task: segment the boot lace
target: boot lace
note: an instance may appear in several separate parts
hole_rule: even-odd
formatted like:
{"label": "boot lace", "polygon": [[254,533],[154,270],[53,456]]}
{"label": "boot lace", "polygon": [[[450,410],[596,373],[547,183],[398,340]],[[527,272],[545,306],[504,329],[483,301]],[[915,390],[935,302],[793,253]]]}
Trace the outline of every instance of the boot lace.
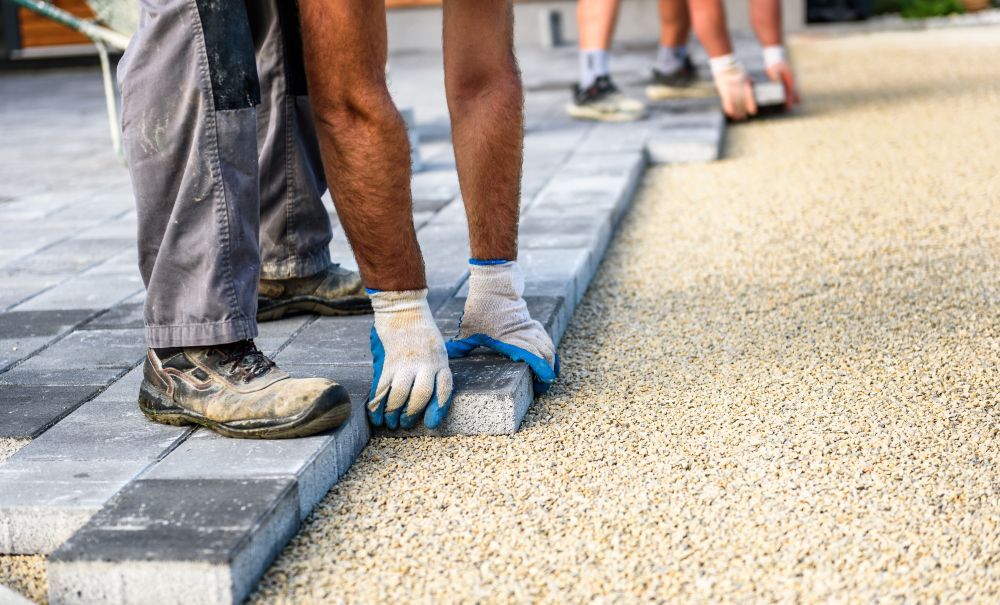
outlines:
{"label": "boot lace", "polygon": [[231,364],[230,371],[239,373],[244,383],[249,383],[252,379],[268,372],[276,364],[264,354],[258,350],[252,340],[247,340],[236,344],[227,350],[221,350],[222,355],[221,364]]}

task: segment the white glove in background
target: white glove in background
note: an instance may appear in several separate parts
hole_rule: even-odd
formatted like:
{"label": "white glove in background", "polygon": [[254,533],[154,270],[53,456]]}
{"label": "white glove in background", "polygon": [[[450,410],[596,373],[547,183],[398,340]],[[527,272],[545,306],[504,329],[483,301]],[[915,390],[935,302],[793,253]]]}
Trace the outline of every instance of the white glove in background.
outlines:
{"label": "white glove in background", "polygon": [[431,428],[438,426],[446,414],[453,396],[453,383],[443,339],[427,303],[427,289],[411,291],[372,291],[370,295],[374,312],[374,322],[371,335],[374,370],[373,384],[368,404],[369,417],[375,426],[384,424],[390,428],[414,426],[423,412],[425,425]]}
{"label": "white glove in background", "polygon": [[757,113],[757,107],[753,92],[753,85],[744,67],[738,62],[733,54],[729,54],[709,59],[709,63],[714,82],[722,103],[724,113],[734,120],[740,121]]}

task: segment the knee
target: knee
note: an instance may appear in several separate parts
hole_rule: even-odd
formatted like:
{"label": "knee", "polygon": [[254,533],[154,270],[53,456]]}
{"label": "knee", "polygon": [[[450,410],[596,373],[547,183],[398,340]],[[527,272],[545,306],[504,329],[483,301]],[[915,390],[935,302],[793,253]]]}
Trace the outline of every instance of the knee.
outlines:
{"label": "knee", "polygon": [[349,81],[341,81],[318,92],[311,91],[310,99],[316,119],[320,127],[338,130],[352,124],[363,123],[376,128],[389,128],[402,122],[383,78],[354,78]]}
{"label": "knee", "polygon": [[449,104],[453,110],[461,111],[474,108],[478,104],[485,102],[492,106],[501,105],[519,105],[524,101],[520,73],[512,56],[509,61],[497,66],[467,64],[456,68],[446,75],[446,88]]}

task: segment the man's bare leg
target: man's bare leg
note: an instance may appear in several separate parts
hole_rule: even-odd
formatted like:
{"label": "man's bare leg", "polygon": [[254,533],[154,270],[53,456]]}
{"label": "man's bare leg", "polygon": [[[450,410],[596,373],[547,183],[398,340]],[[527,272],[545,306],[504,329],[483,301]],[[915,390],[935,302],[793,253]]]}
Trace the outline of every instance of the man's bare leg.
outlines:
{"label": "man's bare leg", "polygon": [[444,0],[444,53],[446,93],[460,184],[468,220],[471,249],[469,291],[459,337],[449,343],[449,355],[463,356],[478,346],[486,346],[515,359],[525,361],[533,368],[540,390],[555,380],[557,369],[554,345],[542,326],[531,318],[523,298],[524,280],[516,261],[523,145],[523,90],[513,47],[513,21],[511,0]]}
{"label": "man's bare leg", "polygon": [[688,9],[687,0],[660,0],[658,4],[660,23],[660,46],[669,48],[687,47],[691,26],[691,17]]}
{"label": "man's bare leg", "polygon": [[690,17],[686,0],[659,0],[660,36],[656,59],[653,67],[652,80],[646,91],[647,97],[653,100],[663,100],[680,97],[701,96],[710,93],[711,89],[700,85],[697,70],[689,57],[688,43],[691,26]]}
{"label": "man's bare leg", "polygon": [[426,425],[436,426],[443,420],[451,401],[452,381],[443,340],[427,305],[424,269],[412,219],[410,151],[404,123],[390,97],[384,75],[387,53],[385,6],[363,0],[299,0],[308,83],[326,175],[337,210],[371,296],[375,316],[371,339],[375,374],[367,408],[373,424],[413,426],[422,414]]}

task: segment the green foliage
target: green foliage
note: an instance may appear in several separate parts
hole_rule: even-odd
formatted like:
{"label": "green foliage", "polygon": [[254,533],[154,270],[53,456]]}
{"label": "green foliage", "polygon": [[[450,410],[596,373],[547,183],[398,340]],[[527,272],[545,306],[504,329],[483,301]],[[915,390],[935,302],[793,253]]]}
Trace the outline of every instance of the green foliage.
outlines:
{"label": "green foliage", "polygon": [[904,18],[923,18],[941,16],[952,14],[963,13],[965,9],[959,0],[899,0],[900,12]]}

